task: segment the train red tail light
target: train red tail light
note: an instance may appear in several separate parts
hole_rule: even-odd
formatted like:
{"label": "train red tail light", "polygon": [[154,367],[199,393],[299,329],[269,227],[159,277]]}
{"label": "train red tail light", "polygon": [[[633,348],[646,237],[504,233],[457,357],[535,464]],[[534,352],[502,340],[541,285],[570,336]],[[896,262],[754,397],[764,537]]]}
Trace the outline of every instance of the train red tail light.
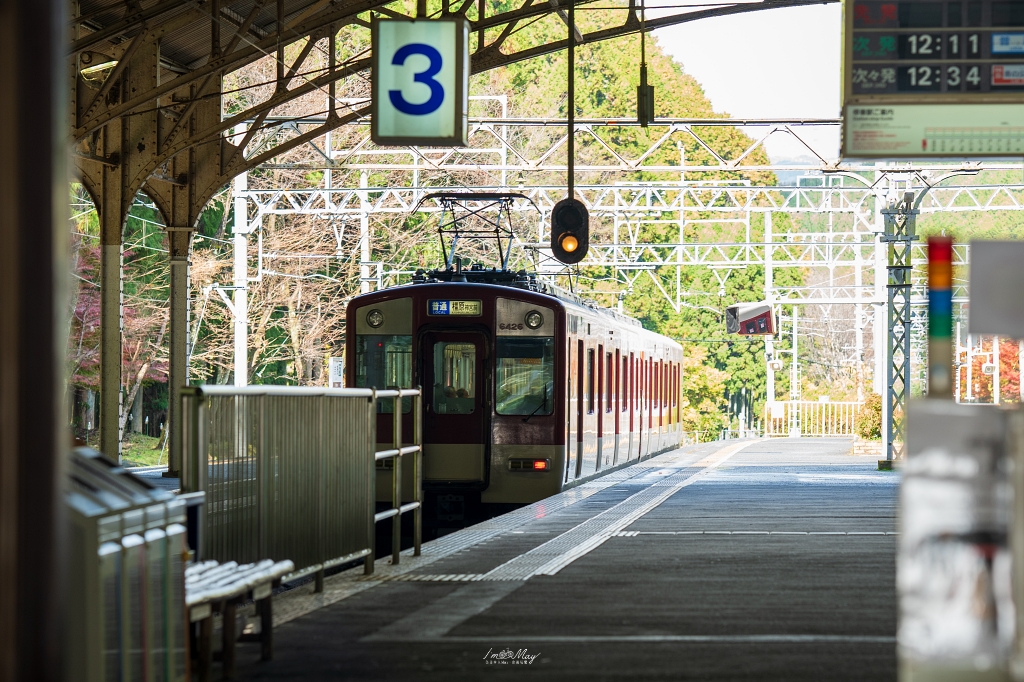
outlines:
{"label": "train red tail light", "polygon": [[551,470],[551,464],[550,459],[509,459],[509,469],[513,471],[529,471],[542,472]]}

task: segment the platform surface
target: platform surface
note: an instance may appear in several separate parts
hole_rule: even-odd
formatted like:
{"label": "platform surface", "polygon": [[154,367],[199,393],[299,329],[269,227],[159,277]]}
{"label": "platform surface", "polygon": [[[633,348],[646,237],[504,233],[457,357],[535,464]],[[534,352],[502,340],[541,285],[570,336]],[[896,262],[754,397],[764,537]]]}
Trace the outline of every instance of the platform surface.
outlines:
{"label": "platform surface", "polygon": [[438,680],[517,679],[564,680],[895,680],[895,512],[899,473],[877,471],[877,458],[849,456],[850,442],[820,439],[764,441],[729,441],[690,447],[652,459],[508,515],[425,544],[422,557],[405,556],[396,568],[379,559],[373,580],[362,579],[361,569],[329,578],[323,594],[313,595],[307,586],[276,598],[275,660],[261,663],[240,647],[239,680]]}

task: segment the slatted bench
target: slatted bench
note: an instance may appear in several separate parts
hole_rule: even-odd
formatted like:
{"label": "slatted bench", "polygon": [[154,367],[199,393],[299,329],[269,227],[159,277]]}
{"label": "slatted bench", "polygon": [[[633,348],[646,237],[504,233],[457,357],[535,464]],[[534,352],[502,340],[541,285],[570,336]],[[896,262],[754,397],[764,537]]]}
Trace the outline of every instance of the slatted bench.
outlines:
{"label": "slatted bench", "polygon": [[250,598],[256,602],[261,621],[261,632],[256,638],[261,644],[261,660],[269,660],[272,656],[272,589],[280,583],[282,577],[295,569],[292,561],[275,561],[267,559],[253,564],[240,565],[235,562],[219,563],[215,561],[203,561],[185,568],[185,599],[191,623],[199,622],[197,675],[199,682],[209,682],[211,676],[213,620],[214,613],[222,614],[222,659],[224,679],[235,679],[236,610],[237,606]]}

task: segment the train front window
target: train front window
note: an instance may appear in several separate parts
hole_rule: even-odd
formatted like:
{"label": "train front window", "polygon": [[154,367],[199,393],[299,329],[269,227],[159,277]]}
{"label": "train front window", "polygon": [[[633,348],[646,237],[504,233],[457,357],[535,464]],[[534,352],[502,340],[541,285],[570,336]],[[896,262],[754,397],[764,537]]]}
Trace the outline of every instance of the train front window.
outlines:
{"label": "train front window", "polygon": [[554,399],[554,340],[550,338],[497,338],[496,412],[501,415],[549,415],[553,413]]}
{"label": "train front window", "polygon": [[436,342],[433,348],[434,362],[433,410],[435,414],[472,414],[475,408],[476,346],[471,342]]}
{"label": "train front window", "polygon": [[[356,387],[383,389],[396,388],[412,388],[412,337],[407,335],[357,335],[356,340]],[[383,399],[378,401],[378,413],[393,413],[393,399]],[[410,413],[412,405],[412,398],[402,398],[402,413]]]}

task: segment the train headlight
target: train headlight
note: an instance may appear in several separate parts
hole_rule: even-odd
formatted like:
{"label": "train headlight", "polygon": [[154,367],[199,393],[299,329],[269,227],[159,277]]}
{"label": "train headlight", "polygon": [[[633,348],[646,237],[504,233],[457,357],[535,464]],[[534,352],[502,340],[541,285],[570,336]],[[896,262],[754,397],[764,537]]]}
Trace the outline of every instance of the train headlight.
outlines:
{"label": "train headlight", "polygon": [[524,320],[527,327],[531,329],[539,329],[543,324],[543,317],[540,312],[533,310],[526,314]]}
{"label": "train headlight", "polygon": [[376,329],[382,326],[384,322],[384,314],[378,309],[373,309],[367,313],[366,318],[367,324],[371,327]]}

